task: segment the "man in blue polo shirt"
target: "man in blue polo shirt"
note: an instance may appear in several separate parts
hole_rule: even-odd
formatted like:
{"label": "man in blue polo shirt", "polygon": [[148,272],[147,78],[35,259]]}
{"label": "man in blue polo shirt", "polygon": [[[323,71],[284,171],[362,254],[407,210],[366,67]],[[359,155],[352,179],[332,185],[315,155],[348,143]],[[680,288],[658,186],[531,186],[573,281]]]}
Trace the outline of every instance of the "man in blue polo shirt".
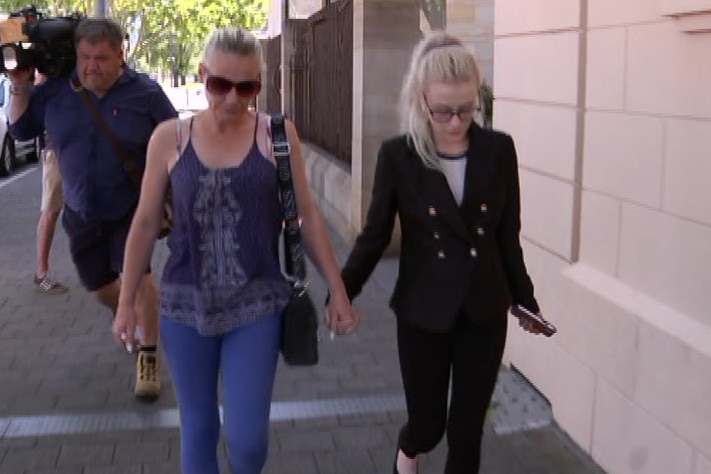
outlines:
{"label": "man in blue polo shirt", "polygon": [[[30,71],[16,71],[10,74],[13,98],[10,111],[10,134],[20,140],[34,138],[45,130],[52,138],[59,160],[65,204],[62,223],[69,238],[71,255],[82,283],[100,302],[115,312],[118,300],[125,242],[139,195],[124,167],[121,159],[93,117],[77,90],[76,80],[89,92],[109,126],[139,168],[144,169],[147,145],[153,130],[162,121],[177,116],[177,112],[158,84],[124,65],[122,46],[124,37],[121,27],[113,21],[105,19],[85,19],[76,27],[75,36],[77,59],[76,69],[70,77],[50,78],[43,84],[33,88],[30,82]],[[159,396],[160,387],[156,346],[158,341],[157,289],[148,268],[138,293],[137,312],[143,335],[137,358],[135,394],[138,398],[153,400]]]}

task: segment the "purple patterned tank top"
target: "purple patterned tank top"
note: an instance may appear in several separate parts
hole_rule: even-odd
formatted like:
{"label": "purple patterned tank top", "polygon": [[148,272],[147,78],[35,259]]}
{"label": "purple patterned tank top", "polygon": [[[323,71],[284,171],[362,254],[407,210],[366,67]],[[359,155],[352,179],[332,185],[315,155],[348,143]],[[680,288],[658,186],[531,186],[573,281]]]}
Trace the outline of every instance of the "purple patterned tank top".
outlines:
{"label": "purple patterned tank top", "polygon": [[238,167],[208,168],[199,160],[189,136],[186,147],[170,175],[173,200],[173,226],[168,242],[170,253],[162,275],[160,294],[160,311],[162,316],[193,327],[202,335],[220,335],[256,321],[263,317],[282,312],[290,299],[290,287],[281,271],[278,247],[279,237],[282,226],[282,213],[278,195],[276,167],[273,162],[264,156],[257,146],[255,129],[255,139],[247,156]]}

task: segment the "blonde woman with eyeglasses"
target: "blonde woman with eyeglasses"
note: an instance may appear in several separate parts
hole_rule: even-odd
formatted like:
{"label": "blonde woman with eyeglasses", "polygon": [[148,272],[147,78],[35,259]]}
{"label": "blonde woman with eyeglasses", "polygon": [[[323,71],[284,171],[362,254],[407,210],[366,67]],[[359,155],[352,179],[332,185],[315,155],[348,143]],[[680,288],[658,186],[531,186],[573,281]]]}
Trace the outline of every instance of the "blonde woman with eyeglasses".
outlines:
{"label": "blonde woman with eyeglasses", "polygon": [[[521,305],[536,314],[539,310],[519,242],[520,220],[519,188],[516,152],[510,135],[481,128],[476,121],[480,108],[478,99],[481,77],[475,58],[457,38],[438,31],[426,36],[416,48],[403,85],[401,110],[404,134],[384,142],[379,150],[371,203],[366,223],[341,273],[350,298],[357,297],[390,241],[396,215],[402,230],[399,275],[390,304],[397,318],[397,339],[401,371],[407,404],[408,420],[400,432],[393,468],[395,474],[417,474],[418,456],[433,449],[447,432],[448,453],[445,474],[471,474],[479,471],[481,440],[486,411],[493,393],[506,339],[508,309],[512,304]],[[522,322],[522,328],[537,334],[537,328]]]}

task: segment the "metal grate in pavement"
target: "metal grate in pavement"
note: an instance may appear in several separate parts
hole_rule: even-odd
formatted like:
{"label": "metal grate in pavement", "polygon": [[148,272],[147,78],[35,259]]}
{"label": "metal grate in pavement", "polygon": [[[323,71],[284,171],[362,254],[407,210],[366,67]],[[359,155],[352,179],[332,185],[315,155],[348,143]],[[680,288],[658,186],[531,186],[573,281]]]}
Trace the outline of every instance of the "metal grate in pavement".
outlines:
{"label": "metal grate in pavement", "polygon": [[271,411],[271,421],[278,421],[297,419],[303,419],[332,416],[343,416],[350,415],[380,413],[392,411],[401,411],[405,409],[405,401],[403,395],[379,395],[379,396],[332,399],[295,402],[273,403]]}
{"label": "metal grate in pavement", "polygon": [[[179,414],[177,409],[165,409],[153,412],[123,412],[88,414],[73,414],[0,418],[0,439],[88,433],[159,428],[179,428]],[[271,411],[270,421],[279,421],[372,413],[378,413],[403,410],[405,406],[404,397],[397,395],[381,395],[376,396],[289,402],[273,402]]]}
{"label": "metal grate in pavement", "polygon": [[166,428],[179,426],[179,422],[177,410],[172,409],[143,414],[132,412],[125,412],[94,414],[75,414],[15,417],[4,420],[9,423],[4,434],[0,439],[89,433],[128,430],[137,430],[153,428]]}
{"label": "metal grate in pavement", "polygon": [[[179,428],[179,414],[177,408],[154,411],[48,415],[42,416],[21,416],[0,418],[0,439],[45,436],[159,428]],[[488,419],[495,433],[501,435],[549,426],[552,420],[551,408],[545,398],[524,378],[515,370],[501,369]],[[380,413],[405,410],[405,401],[402,395],[383,394],[365,397],[351,397],[303,401],[273,402],[271,409],[271,421],[282,421],[325,417]]]}

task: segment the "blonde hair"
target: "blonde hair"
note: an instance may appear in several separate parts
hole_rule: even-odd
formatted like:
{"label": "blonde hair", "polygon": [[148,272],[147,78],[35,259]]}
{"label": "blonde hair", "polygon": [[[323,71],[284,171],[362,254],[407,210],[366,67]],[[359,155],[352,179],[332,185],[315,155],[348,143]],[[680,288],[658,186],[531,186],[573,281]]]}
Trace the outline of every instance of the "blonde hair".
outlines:
{"label": "blonde hair", "polygon": [[262,49],[258,39],[253,34],[246,30],[234,27],[230,27],[217,30],[212,33],[206,42],[203,53],[203,59],[207,59],[213,51],[217,50],[223,52],[237,54],[243,56],[256,56],[260,64],[260,71],[263,65]]}
{"label": "blonde hair", "polygon": [[408,72],[405,77],[401,94],[400,106],[402,131],[408,135],[408,139],[414,147],[426,167],[441,170],[429,119],[429,111],[426,104],[424,94],[428,84],[434,81],[456,82],[475,81],[478,89],[481,82],[480,71],[475,58],[459,39],[442,31],[435,31],[426,35],[416,47],[413,53]]}

